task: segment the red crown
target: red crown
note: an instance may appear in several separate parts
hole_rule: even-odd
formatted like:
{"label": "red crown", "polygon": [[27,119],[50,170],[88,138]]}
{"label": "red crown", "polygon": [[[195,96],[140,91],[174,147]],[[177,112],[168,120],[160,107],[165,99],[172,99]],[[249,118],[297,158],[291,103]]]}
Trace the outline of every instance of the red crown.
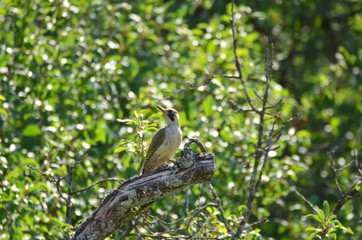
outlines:
{"label": "red crown", "polygon": [[166,111],[170,110],[175,112],[178,113],[178,111],[173,108],[169,108],[165,109]]}

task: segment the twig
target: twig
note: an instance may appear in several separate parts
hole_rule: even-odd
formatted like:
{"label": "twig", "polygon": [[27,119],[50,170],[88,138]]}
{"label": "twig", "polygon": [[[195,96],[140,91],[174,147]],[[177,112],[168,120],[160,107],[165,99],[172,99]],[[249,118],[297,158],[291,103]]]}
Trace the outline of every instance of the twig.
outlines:
{"label": "twig", "polygon": [[193,211],[196,213],[192,214],[192,215],[189,220],[187,224],[184,228],[180,228],[179,230],[184,230],[189,228],[192,221],[196,216],[207,208],[210,207],[217,207],[217,204],[211,203],[208,204],[203,206],[196,209],[195,210],[197,211]]}
{"label": "twig", "polygon": [[253,89],[254,94],[263,102],[264,100],[263,99],[258,93],[256,89]]}
{"label": "twig", "polygon": [[209,204],[204,205],[194,209],[185,217],[172,222],[166,222],[159,218],[155,216],[151,216],[157,221],[150,223],[153,224],[157,222],[162,225],[166,227],[166,226],[170,226],[179,224],[184,221],[186,220],[184,219],[190,217],[190,219],[186,222],[188,222],[185,227],[181,228],[178,228],[178,231],[187,229],[191,223],[192,220],[200,213],[204,210],[209,207],[217,207],[217,204],[213,203],[209,203]]}
{"label": "twig", "polygon": [[221,220],[231,236],[235,235],[235,233],[231,228],[226,219],[225,214],[223,210],[223,209],[220,198],[219,198],[214,189],[211,183],[209,183],[208,186],[212,194],[217,205],[217,207],[220,212],[220,214]]}
{"label": "twig", "polygon": [[[91,189],[96,185],[103,182],[108,181],[117,181],[121,183],[124,181],[115,178],[111,178],[103,179],[97,182],[92,184],[93,185],[78,190],[72,191],[73,179],[73,174],[74,168],[78,161],[74,161],[69,165],[67,167],[67,174],[61,177],[57,178],[50,177],[49,174],[47,174],[41,170],[32,166],[28,164],[26,166],[31,169],[40,173],[45,179],[53,184],[56,188],[59,195],[66,203],[66,212],[65,223],[71,224],[71,211],[72,205],[71,200],[73,195],[77,193],[85,191]],[[65,197],[62,192],[61,190],[61,186],[60,181],[65,180],[63,179],[67,179],[67,196]],[[68,238],[67,234],[65,237]]]}
{"label": "twig", "polygon": [[362,120],[360,125],[355,144],[353,148],[352,153],[353,160],[343,166],[339,168],[335,168],[335,169],[337,172],[338,173],[349,167],[353,164],[355,164],[357,168],[358,172],[359,170],[360,175],[362,175],[362,166],[360,162],[359,161],[358,156],[358,152],[357,150],[360,139],[360,137],[362,130]]}
{"label": "twig", "polygon": [[259,176],[256,185],[256,189],[258,188],[265,170],[265,167],[269,159],[268,154],[271,151],[273,142],[272,139],[276,122],[274,122],[270,131],[268,139],[266,140],[266,144],[267,144],[264,151],[263,152],[263,163],[261,168],[259,172]]}
{"label": "twig", "polygon": [[[338,173],[342,171],[347,168],[348,168],[352,165],[356,163],[355,160],[353,160],[349,162],[343,166],[342,166],[338,168],[336,168],[336,170]],[[361,173],[362,175],[362,172],[360,172]]]}
{"label": "twig", "polygon": [[214,78],[213,76],[207,78],[199,85],[190,85],[189,87],[183,88],[176,90],[169,91],[161,90],[163,93],[172,94],[183,92],[191,90],[204,86],[208,85]]}
{"label": "twig", "polygon": [[271,58],[273,53],[272,52],[270,53],[269,51],[272,51],[272,47],[270,44],[269,39],[266,35],[265,37],[266,45],[264,53],[265,57],[266,73],[266,79],[267,79],[266,83],[266,87],[263,98],[262,97],[263,105],[263,110],[264,112],[267,108],[266,104],[268,103],[269,92],[272,75],[272,62]]}
{"label": "twig", "polygon": [[64,179],[64,176],[60,178],[56,179],[52,178],[54,177],[49,177],[48,174],[45,173],[39,169],[32,166],[28,164],[26,166],[31,169],[40,173],[45,179],[53,184],[56,188],[58,193],[62,199],[66,200],[66,199],[62,193],[60,189],[60,183],[59,185],[60,180]]}
{"label": "twig", "polygon": [[359,186],[362,182],[362,176],[360,176],[355,182],[345,193],[337,202],[336,205],[332,211],[331,214],[337,214],[340,209],[350,200],[358,197],[361,195],[359,191],[358,189],[357,191],[357,186]]}
{"label": "twig", "polygon": [[339,170],[336,168],[335,167],[334,162],[332,156],[332,155],[335,151],[335,147],[333,150],[327,152],[328,157],[329,159],[330,167],[333,173],[334,177],[338,190],[341,195],[343,195],[343,191],[342,190],[339,182],[338,177]]}
{"label": "twig", "polygon": [[73,191],[72,190],[72,194],[80,193],[81,192],[92,189],[95,185],[108,181],[115,181],[121,183],[123,183],[125,180],[120,179],[116,178],[105,178],[107,179],[103,179],[98,181],[87,187]]}
{"label": "twig", "polygon": [[239,112],[252,112],[255,110],[251,109],[244,109],[239,106],[237,106],[239,105],[232,100],[230,98],[228,101],[231,105],[237,109],[236,111]]}
{"label": "twig", "polygon": [[134,221],[131,220],[130,222],[130,226],[126,229],[127,230],[123,232],[119,239],[119,240],[123,240],[127,238],[130,234],[130,233],[133,229],[138,223],[139,221],[139,217],[136,217]]}
{"label": "twig", "polygon": [[357,137],[353,151],[353,156],[355,160],[355,164],[360,174],[362,175],[362,164],[358,159],[358,153],[357,148],[360,141],[360,139],[362,131],[362,121],[361,121]]}
{"label": "twig", "polygon": [[188,91],[199,88],[200,87],[206,86],[206,85],[210,84],[211,81],[216,78],[224,78],[235,79],[239,79],[239,76],[228,75],[224,74],[218,75],[210,74],[201,84],[195,85],[190,84],[189,87],[187,87],[176,90],[169,91],[161,90],[164,93],[170,94],[174,94],[182,92]]}
{"label": "twig", "polygon": [[263,218],[265,219],[262,219],[258,221],[252,223],[247,226],[248,228],[249,226],[249,228],[254,226],[257,225],[264,224],[268,222],[269,220],[267,218]]}
{"label": "twig", "polygon": [[228,75],[212,75],[213,78],[226,78],[235,79],[239,79],[239,77],[238,76]]}
{"label": "twig", "polygon": [[305,204],[306,202],[308,206],[312,209],[314,213],[317,213],[317,211],[312,203],[308,200],[300,193],[296,190],[293,191],[296,193],[304,202],[305,200]]}
{"label": "twig", "polygon": [[238,58],[237,51],[237,42],[235,26],[235,14],[234,10],[235,0],[232,0],[232,11],[231,24],[233,43],[233,50],[235,65],[236,69],[238,73],[238,78],[240,81],[243,87],[244,93],[246,97],[248,103],[252,110],[258,113],[259,113],[259,110],[256,109],[253,104],[249,95],[247,91],[247,89],[242,73],[241,68],[242,70],[241,65]]}
{"label": "twig", "polygon": [[280,100],[272,105],[266,107],[266,109],[270,109],[274,108],[278,105],[282,103],[283,101],[281,98]]}
{"label": "twig", "polygon": [[136,233],[128,235],[130,236],[134,236],[138,237],[142,239],[146,239],[150,238],[157,239],[212,239],[221,239],[217,237],[205,237],[201,236],[185,235],[180,235],[176,236],[176,235],[171,236],[167,236],[172,234],[168,233],[158,233],[157,235],[147,234],[141,234]]}

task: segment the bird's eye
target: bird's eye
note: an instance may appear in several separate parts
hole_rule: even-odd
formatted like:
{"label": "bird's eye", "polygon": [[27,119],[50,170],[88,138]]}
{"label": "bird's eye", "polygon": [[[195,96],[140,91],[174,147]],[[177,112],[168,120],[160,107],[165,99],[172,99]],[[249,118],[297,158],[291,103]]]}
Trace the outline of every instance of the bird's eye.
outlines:
{"label": "bird's eye", "polygon": [[167,115],[169,116],[172,121],[174,121],[175,117],[175,112],[173,111],[167,111]]}

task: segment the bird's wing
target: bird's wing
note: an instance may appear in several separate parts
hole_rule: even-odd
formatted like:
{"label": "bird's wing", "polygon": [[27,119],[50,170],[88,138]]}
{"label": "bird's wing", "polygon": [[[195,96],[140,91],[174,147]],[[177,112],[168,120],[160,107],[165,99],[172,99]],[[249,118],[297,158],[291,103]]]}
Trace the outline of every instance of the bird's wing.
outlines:
{"label": "bird's wing", "polygon": [[150,158],[151,159],[156,150],[157,150],[164,141],[165,139],[166,132],[165,128],[161,128],[160,130],[156,132],[156,133],[153,137],[151,141],[151,143],[148,149],[145,161],[147,162]]}
{"label": "bird's wing", "polygon": [[161,146],[165,139],[166,132],[165,128],[161,128],[160,130],[156,132],[151,141],[151,143],[148,149],[146,157],[143,165],[141,169],[142,174],[148,172],[154,168],[154,163],[155,165],[153,158],[155,153],[159,148]]}

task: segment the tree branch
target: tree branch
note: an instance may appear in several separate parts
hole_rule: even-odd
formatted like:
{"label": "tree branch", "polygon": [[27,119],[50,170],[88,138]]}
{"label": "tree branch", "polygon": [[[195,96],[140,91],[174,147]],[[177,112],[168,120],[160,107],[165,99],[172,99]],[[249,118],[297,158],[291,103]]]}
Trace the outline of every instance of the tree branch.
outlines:
{"label": "tree branch", "polygon": [[[172,167],[162,167],[152,172],[135,177],[130,179],[114,190],[104,199],[97,208],[77,229],[73,239],[78,240],[96,240],[103,239],[109,235],[121,226],[128,220],[141,213],[155,202],[173,193],[181,190],[193,184],[197,184],[211,181],[214,173],[214,158],[213,154],[191,154],[189,149],[188,153],[183,155],[179,161]],[[192,165],[185,169],[182,164],[185,162],[185,158],[192,161]]]}

